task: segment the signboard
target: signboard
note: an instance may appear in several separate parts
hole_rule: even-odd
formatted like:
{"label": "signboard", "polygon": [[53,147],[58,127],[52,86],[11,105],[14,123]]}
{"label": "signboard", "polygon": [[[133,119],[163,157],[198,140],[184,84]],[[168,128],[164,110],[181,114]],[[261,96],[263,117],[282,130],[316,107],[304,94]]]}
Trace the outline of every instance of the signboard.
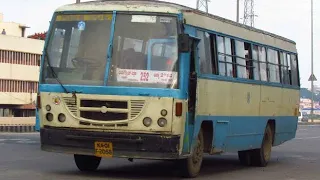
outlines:
{"label": "signboard", "polygon": [[314,74],[311,74],[311,75],[308,80],[309,81],[317,81],[317,79]]}
{"label": "signboard", "polygon": [[120,82],[130,82],[147,83],[166,84],[172,84],[175,79],[176,81],[178,74],[177,72],[167,71],[159,71],[143,70],[127,69],[123,69],[117,68],[116,72],[117,74],[117,81]]}

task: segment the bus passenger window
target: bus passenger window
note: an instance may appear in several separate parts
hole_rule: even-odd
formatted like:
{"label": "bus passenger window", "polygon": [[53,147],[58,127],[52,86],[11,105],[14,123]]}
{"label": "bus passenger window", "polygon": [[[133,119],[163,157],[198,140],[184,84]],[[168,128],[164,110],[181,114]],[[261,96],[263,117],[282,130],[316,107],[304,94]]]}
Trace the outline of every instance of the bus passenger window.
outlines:
{"label": "bus passenger window", "polygon": [[235,42],[235,49],[236,55],[237,73],[237,77],[242,78],[248,78],[247,70],[246,66],[245,51],[244,42],[236,41]]}
{"label": "bus passenger window", "polygon": [[224,37],[220,36],[217,36],[218,57],[219,63],[219,74],[225,76],[233,77],[233,66],[231,44],[231,39],[229,38]]}
{"label": "bus passenger window", "polygon": [[297,62],[298,63],[296,55],[293,55],[292,53],[291,58],[291,64],[292,72],[291,70],[292,74],[292,85],[299,86],[298,71],[298,66]]}
{"label": "bus passenger window", "polygon": [[207,32],[205,32],[201,31],[197,31],[197,35],[201,40],[199,43],[198,48],[199,46],[199,57],[200,73],[207,74],[212,74],[211,54],[210,49],[211,51],[210,36]]}
{"label": "bus passenger window", "polygon": [[280,83],[279,65],[278,55],[278,51],[276,51],[272,49],[268,49],[268,66],[270,74],[270,82],[275,82]]}
{"label": "bus passenger window", "polygon": [[211,36],[210,34],[211,48],[211,52],[212,62],[211,60],[212,64],[212,70],[213,74],[216,74],[217,76],[218,72],[218,62],[216,54],[217,54],[216,43],[216,35],[212,34]]}
{"label": "bus passenger window", "polygon": [[259,45],[258,49],[259,47],[259,59],[260,73],[261,81],[268,81],[267,68],[266,55],[266,51],[265,47],[260,47]]}
{"label": "bus passenger window", "polygon": [[260,80],[259,65],[259,51],[258,46],[254,45],[251,47],[253,47],[252,50],[252,55],[253,71],[254,79],[256,80]]}
{"label": "bus passenger window", "polygon": [[290,84],[289,69],[288,71],[289,66],[288,65],[287,54],[283,52],[280,53],[281,69],[281,75],[282,83],[285,84]]}

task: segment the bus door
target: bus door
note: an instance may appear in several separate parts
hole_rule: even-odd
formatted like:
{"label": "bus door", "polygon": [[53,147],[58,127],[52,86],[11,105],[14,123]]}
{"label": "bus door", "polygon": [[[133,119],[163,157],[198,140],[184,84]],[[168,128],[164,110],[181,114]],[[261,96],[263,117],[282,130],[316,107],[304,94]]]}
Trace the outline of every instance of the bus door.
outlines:
{"label": "bus door", "polygon": [[198,56],[197,47],[199,43],[200,40],[196,38],[191,38],[192,42],[191,41],[190,56],[190,68],[189,75],[188,98],[188,110],[189,118],[188,116],[189,122],[189,124],[194,125],[196,108],[196,103],[197,79],[197,69],[196,60]]}

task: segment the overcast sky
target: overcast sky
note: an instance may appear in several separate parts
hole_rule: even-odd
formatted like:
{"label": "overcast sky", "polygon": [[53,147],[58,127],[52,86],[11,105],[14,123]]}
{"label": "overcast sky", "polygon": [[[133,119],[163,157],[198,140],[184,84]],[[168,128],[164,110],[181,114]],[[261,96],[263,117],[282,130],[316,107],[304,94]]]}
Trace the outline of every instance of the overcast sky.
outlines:
{"label": "overcast sky", "polygon": [[[299,52],[301,82],[303,87],[310,87],[310,83],[308,79],[311,73],[310,67],[311,61],[311,39],[310,35],[311,25],[310,12],[311,14],[310,0],[255,0],[255,11],[258,16],[255,21],[255,27],[261,29],[286,37],[293,40],[297,43],[298,54]],[[35,32],[45,32],[48,28],[50,19],[55,9],[60,6],[66,4],[73,3],[77,0],[9,0],[1,0],[0,12],[4,13],[4,21],[12,21],[25,24],[31,27],[27,32],[27,34],[31,34]],[[320,82],[320,29],[320,1],[316,0],[314,2],[314,68],[315,74]],[[236,0],[211,0],[209,7],[210,13],[232,20],[236,20]],[[165,0],[167,1],[174,2],[196,8],[196,0]],[[243,4],[244,0],[240,0],[241,4],[240,15],[243,16]],[[89,0],[81,0],[85,2]],[[318,81],[316,84],[320,84]]]}

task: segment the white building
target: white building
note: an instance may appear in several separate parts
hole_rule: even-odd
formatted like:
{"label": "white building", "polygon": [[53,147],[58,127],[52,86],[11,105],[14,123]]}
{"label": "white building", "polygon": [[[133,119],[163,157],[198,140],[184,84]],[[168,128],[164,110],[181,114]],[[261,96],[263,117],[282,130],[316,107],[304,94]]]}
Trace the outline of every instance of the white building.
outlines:
{"label": "white building", "polygon": [[35,105],[39,74],[39,68],[42,51],[44,45],[44,41],[24,37],[27,26],[18,23],[10,22],[3,22],[3,15],[0,13],[0,117],[4,117],[13,116],[20,117],[35,116]]}

